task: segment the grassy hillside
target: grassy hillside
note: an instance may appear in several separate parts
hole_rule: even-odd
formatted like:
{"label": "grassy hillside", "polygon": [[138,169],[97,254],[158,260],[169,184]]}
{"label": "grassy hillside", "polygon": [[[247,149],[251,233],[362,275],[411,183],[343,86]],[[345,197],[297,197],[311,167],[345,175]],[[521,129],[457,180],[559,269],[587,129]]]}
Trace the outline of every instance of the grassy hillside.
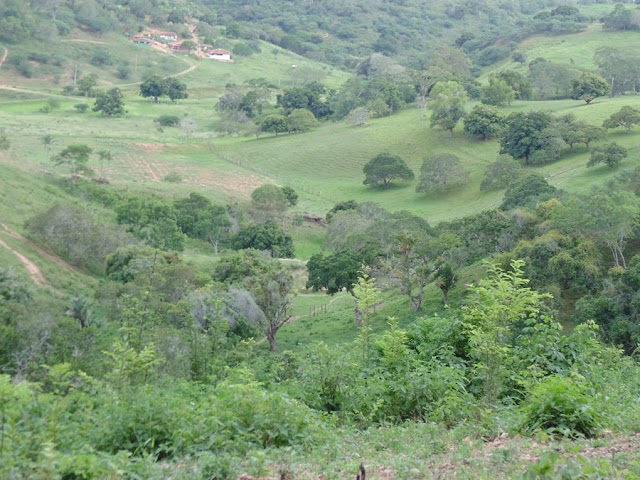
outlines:
{"label": "grassy hillside", "polygon": [[[316,197],[320,213],[337,202],[351,199],[376,202],[391,210],[405,209],[437,222],[467,215],[499,205],[501,192],[480,193],[479,188],[485,169],[498,156],[499,146],[497,140],[477,141],[465,137],[459,126],[452,138],[446,131],[428,128],[428,119],[422,118],[418,109],[409,109],[393,116],[372,121],[366,128],[353,128],[342,123],[330,124],[310,133],[299,135],[286,135],[255,140],[224,140],[219,147],[228,156],[281,182],[298,186]],[[402,156],[417,175],[423,158],[431,153],[446,152],[457,154],[470,174],[470,181],[467,186],[443,195],[416,195],[414,182],[407,184],[399,182],[386,192],[364,187],[362,168],[367,161],[384,150]],[[586,169],[588,153],[578,148],[574,154],[563,157],[560,161],[534,169],[548,177],[551,183],[570,191],[585,191],[593,184],[604,182],[619,173],[600,168]],[[503,112],[538,110],[547,110],[557,114],[574,113],[578,119],[597,125],[623,105],[640,106],[640,99],[632,97],[601,99],[588,106],[579,101],[529,102],[516,102]],[[630,156],[623,164],[624,168],[634,167],[640,164],[640,152],[637,148],[638,134],[626,135],[617,131],[610,137],[630,149]]]}

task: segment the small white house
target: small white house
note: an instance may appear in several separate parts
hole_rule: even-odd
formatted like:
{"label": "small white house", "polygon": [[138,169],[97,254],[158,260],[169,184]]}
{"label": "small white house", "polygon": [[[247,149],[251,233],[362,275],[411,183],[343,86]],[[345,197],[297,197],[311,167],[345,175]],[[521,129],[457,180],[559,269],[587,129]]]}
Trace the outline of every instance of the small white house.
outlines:
{"label": "small white house", "polygon": [[232,61],[232,55],[229,51],[221,49],[214,49],[206,51],[207,58],[219,61],[223,61],[230,62]]}
{"label": "small white house", "polygon": [[158,38],[169,41],[177,41],[179,37],[177,33],[173,32],[162,32],[158,33]]}

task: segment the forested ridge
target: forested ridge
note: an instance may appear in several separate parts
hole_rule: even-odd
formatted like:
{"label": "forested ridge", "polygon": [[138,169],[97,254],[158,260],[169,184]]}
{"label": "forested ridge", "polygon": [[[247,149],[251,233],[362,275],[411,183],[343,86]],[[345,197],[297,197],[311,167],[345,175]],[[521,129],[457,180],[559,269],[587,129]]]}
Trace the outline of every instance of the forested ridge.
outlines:
{"label": "forested ridge", "polygon": [[42,479],[475,478],[640,478],[640,300],[640,108],[637,42],[640,14],[635,4],[598,2],[318,1],[0,0],[0,198],[0,479]]}

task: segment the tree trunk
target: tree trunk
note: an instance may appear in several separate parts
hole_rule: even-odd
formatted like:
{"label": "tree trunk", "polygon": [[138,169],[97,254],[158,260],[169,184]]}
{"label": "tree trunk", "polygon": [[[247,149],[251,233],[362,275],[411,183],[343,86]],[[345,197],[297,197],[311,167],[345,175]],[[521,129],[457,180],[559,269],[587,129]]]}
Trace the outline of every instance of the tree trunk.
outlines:
{"label": "tree trunk", "polygon": [[442,290],[443,296],[443,301],[445,306],[447,306],[449,303],[448,295],[449,291],[447,290]]}
{"label": "tree trunk", "polygon": [[275,335],[271,333],[267,333],[267,339],[270,345],[270,351],[272,352],[276,352],[277,350],[277,344],[276,340]]}

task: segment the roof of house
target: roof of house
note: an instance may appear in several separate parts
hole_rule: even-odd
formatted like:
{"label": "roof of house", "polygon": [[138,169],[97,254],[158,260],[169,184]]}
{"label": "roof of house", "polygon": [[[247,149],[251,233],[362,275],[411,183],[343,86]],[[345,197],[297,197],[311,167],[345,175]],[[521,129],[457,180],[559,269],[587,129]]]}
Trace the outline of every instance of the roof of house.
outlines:
{"label": "roof of house", "polygon": [[220,49],[214,49],[212,50],[208,50],[207,52],[208,54],[219,55],[231,55],[231,52],[226,50]]}
{"label": "roof of house", "polygon": [[178,34],[174,32],[161,32],[157,34],[160,36],[174,37],[178,37]]}

